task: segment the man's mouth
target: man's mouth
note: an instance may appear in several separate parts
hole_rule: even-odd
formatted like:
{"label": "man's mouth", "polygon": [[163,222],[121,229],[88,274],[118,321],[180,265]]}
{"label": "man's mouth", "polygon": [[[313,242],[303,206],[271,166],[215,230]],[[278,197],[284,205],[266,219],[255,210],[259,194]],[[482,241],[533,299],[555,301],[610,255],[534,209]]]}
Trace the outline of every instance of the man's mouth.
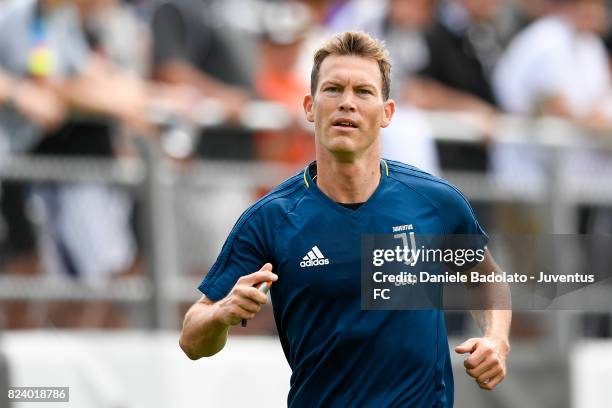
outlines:
{"label": "man's mouth", "polygon": [[358,128],[358,125],[353,120],[342,118],[343,119],[338,119],[333,122],[333,126],[335,127],[346,128],[346,129],[353,128]]}

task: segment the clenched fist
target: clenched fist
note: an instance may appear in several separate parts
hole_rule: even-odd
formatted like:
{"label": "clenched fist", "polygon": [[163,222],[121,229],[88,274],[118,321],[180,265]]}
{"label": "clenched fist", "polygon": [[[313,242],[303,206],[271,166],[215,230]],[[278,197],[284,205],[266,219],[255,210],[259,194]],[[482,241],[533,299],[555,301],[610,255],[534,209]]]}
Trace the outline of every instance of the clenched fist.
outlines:
{"label": "clenched fist", "polygon": [[268,302],[268,296],[260,292],[256,287],[260,283],[270,281],[275,282],[279,277],[272,272],[272,264],[266,263],[259,271],[244,276],[239,279],[227,296],[215,304],[216,310],[216,319],[227,326],[233,326],[239,324],[243,319],[250,320],[260,311],[262,305]]}
{"label": "clenched fist", "polygon": [[488,390],[494,389],[506,376],[506,358],[510,349],[507,339],[497,338],[481,337],[483,338],[471,338],[455,348],[455,352],[462,354],[467,353],[472,354],[464,361],[464,365],[468,374],[475,379],[480,388]]}

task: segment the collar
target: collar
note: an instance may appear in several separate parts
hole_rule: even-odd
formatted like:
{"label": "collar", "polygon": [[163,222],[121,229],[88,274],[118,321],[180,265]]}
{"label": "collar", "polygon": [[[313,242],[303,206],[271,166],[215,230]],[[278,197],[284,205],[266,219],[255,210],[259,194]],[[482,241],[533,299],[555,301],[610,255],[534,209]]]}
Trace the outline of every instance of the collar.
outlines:
{"label": "collar", "polygon": [[[307,165],[304,169],[303,174],[303,178],[306,188],[310,188],[309,177],[312,181],[316,180],[317,174],[316,160]],[[389,176],[389,169],[387,161],[383,159],[380,159],[381,173],[382,176],[387,177]]]}

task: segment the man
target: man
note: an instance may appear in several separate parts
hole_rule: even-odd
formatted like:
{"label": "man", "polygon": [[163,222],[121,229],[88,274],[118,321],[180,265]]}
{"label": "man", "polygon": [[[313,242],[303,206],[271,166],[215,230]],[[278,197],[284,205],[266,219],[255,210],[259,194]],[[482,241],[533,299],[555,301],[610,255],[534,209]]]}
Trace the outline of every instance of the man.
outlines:
{"label": "man", "polygon": [[604,1],[599,0],[559,0],[554,2],[551,11],[520,32],[509,45],[506,51],[502,56],[494,72],[493,81],[494,90],[503,110],[512,114],[529,115],[540,113],[562,117],[586,124],[610,126],[611,118],[609,104],[611,84],[607,52],[603,42],[599,35],[606,31],[607,12]]}
{"label": "man", "polygon": [[[599,35],[606,30],[607,14],[605,2],[599,0],[559,0],[552,2],[550,11],[519,33],[509,45],[496,67],[493,78],[494,90],[503,110],[511,114],[528,116],[540,114],[555,116],[569,120],[580,126],[609,131],[612,127],[612,80],[609,69],[607,51]],[[516,188],[516,180],[547,181],[548,175],[544,170],[547,161],[552,159],[545,152],[525,146],[501,143],[492,145],[493,169],[501,182]],[[583,146],[562,150],[562,156],[556,159],[560,164],[562,179],[580,177],[591,180],[595,174],[605,181],[612,176],[612,161],[610,155],[596,150],[588,142]],[[593,222],[601,227],[612,223],[611,214],[606,215],[606,211],[589,211],[584,214],[586,219],[592,218]],[[573,231],[574,226],[568,225],[569,231]]]}
{"label": "man", "polygon": [[[435,21],[426,33],[427,62],[424,66],[404,89],[410,102],[419,108],[426,109],[463,112],[471,114],[482,135],[491,136],[494,128],[497,103],[491,89],[490,73],[502,49],[502,41],[495,24],[495,18],[499,13],[501,1],[493,0],[450,0],[441,1]],[[485,172],[490,164],[485,143],[479,145],[454,142],[440,144],[441,160],[443,167],[465,171]]]}
{"label": "man", "polygon": [[[39,156],[99,158],[114,158],[114,133],[118,124],[125,124],[131,128],[146,122],[147,96],[143,83],[121,72],[109,63],[104,63],[103,53],[95,47],[94,35],[87,36],[84,30],[102,5],[83,0],[16,0],[8,3],[0,13],[0,89],[2,78],[8,91],[3,98],[0,90],[0,133],[4,130],[7,154],[18,153]],[[61,274],[92,284],[104,283],[131,267],[135,259],[136,246],[130,224],[131,206],[129,196],[118,188],[97,183],[38,183],[32,186],[13,184],[3,190],[1,206],[8,225],[11,255],[16,255],[18,260],[40,248],[45,273]],[[106,316],[113,319],[118,315],[103,306],[92,304],[76,308],[72,303],[67,314],[61,306],[49,313],[65,322],[70,321],[68,316],[77,318],[80,325],[103,324]],[[41,245],[37,247],[35,237],[26,213],[26,195],[35,197],[32,201],[39,220],[36,237]],[[10,271],[15,263],[11,259]]]}
{"label": "man", "polygon": [[[610,74],[609,53],[600,36],[608,30],[608,15],[606,2],[599,0],[556,0],[550,3],[550,10],[518,34],[509,45],[494,72],[493,83],[500,105],[507,113],[526,116],[540,114],[555,116],[569,120],[580,127],[607,132],[612,129],[612,78]],[[492,155],[495,174],[501,182],[511,187],[516,187],[516,180],[547,181],[546,164],[554,157],[529,145],[493,144]],[[562,150],[554,160],[558,163],[561,178],[569,184],[581,184],[583,180],[607,182],[612,178],[612,156],[609,151],[598,149],[584,134],[584,145]],[[565,222],[565,228],[570,232],[605,234],[612,232],[612,207],[597,205],[580,205],[577,210],[577,223]],[[610,313],[582,315],[588,329],[598,331],[598,327],[605,328],[610,318]],[[530,220],[524,211],[507,219],[515,226],[526,222],[517,223],[515,219]],[[603,255],[590,254],[591,259],[612,259]],[[533,229],[541,227],[536,217],[529,226]]]}
{"label": "man", "polygon": [[[303,103],[307,119],[315,125],[316,160],[302,172],[283,183],[245,212],[234,227],[217,260],[199,288],[206,295],[187,312],[180,341],[181,347],[191,359],[214,355],[223,348],[230,328],[244,319],[253,319],[267,298],[253,286],[272,280],[272,299],[277,327],[284,352],[293,371],[288,401],[290,407],[334,406],[403,407],[409,406],[446,407],[453,405],[453,382],[442,310],[362,311],[360,304],[360,242],[362,234],[391,233],[394,225],[412,223],[417,233],[438,234],[484,234],[463,196],[447,183],[409,166],[380,159],[380,129],[389,125],[396,105],[389,97],[390,62],[382,44],[363,33],[345,32],[332,39],[315,54],[310,90]],[[478,319],[486,325],[486,337],[470,339],[456,348],[457,353],[472,353],[464,365],[482,388],[493,389],[505,377],[505,360],[508,350],[509,310],[478,311]],[[489,271],[497,268],[488,253],[485,260],[472,270]],[[318,265],[302,261],[309,251],[316,255]]]}
{"label": "man", "polygon": [[[252,81],[245,66],[251,66],[251,47],[256,43],[248,36],[238,32],[224,21],[218,14],[226,2],[191,0],[171,0],[158,2],[152,17],[152,71],[155,79],[164,83],[187,86],[198,94],[214,99],[221,103],[231,121],[239,117],[242,110],[251,97]],[[253,148],[250,133],[230,125],[219,129],[207,129],[198,140],[197,153],[202,157],[218,159],[252,159]],[[241,39],[235,41],[233,36]]]}

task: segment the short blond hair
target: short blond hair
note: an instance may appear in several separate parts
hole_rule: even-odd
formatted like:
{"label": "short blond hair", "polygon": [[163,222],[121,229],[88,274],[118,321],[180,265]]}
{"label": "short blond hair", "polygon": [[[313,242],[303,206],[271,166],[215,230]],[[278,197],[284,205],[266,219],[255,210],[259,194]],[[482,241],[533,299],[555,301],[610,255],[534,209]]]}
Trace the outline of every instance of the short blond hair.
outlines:
{"label": "short blond hair", "polygon": [[348,31],[339,34],[330,39],[319,49],[315,52],[313,67],[311,73],[311,88],[310,93],[314,96],[318,85],[319,73],[322,62],[330,55],[343,56],[356,56],[371,59],[378,63],[382,79],[382,95],[384,100],[388,100],[390,95],[391,65],[389,54],[383,42],[370,36],[369,34],[359,31]]}

